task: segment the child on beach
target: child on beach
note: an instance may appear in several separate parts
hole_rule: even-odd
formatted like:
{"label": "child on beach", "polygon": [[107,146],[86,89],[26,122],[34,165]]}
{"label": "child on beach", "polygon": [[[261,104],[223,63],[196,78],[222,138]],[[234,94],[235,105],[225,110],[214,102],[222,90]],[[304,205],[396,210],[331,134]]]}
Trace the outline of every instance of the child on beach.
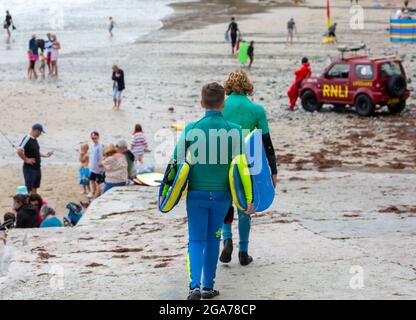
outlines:
{"label": "child on beach", "polygon": [[131,150],[139,164],[144,164],[144,154],[151,151],[148,148],[148,144],[143,132],[142,126],[140,124],[136,124],[134,132],[131,143]]}
{"label": "child on beach", "polygon": [[44,79],[45,79],[46,60],[44,53],[42,51],[39,56],[39,72],[43,80]]}
{"label": "child on beach", "polygon": [[83,194],[89,194],[91,193],[89,177],[90,176],[89,163],[89,145],[86,143],[82,144],[81,143],[80,150],[80,157],[79,157],[81,165],[80,170],[80,184],[83,188]]}
{"label": "child on beach", "polygon": [[254,61],[254,41],[251,41],[249,46],[248,49],[247,53],[250,60],[248,68],[251,69],[251,67]]}
{"label": "child on beach", "polygon": [[116,25],[116,24],[113,18],[111,17],[109,17],[108,32],[109,30],[110,37],[113,37],[113,30]]}
{"label": "child on beach", "polygon": [[[225,120],[221,112],[224,107],[225,91],[223,87],[217,83],[212,83],[203,87],[201,105],[206,111],[205,116],[198,121],[191,123],[187,125],[174,151],[173,159],[181,163],[186,158],[192,166],[192,172],[189,182],[189,190],[187,194],[187,207],[189,242],[188,255],[188,263],[190,284],[188,300],[212,299],[220,294],[214,287],[217,266],[219,255],[222,225],[232,201],[228,176],[232,159],[242,153],[243,139],[241,128],[234,124]],[[252,199],[247,195],[248,210],[247,214],[253,213]],[[186,157],[189,152],[191,157]],[[202,282],[202,272],[204,277]]]}
{"label": "child on beach", "polygon": [[31,80],[34,78],[37,79],[37,74],[35,69],[35,65],[38,58],[38,56],[34,54],[31,50],[28,50],[28,58],[29,62],[28,71],[28,79]]}

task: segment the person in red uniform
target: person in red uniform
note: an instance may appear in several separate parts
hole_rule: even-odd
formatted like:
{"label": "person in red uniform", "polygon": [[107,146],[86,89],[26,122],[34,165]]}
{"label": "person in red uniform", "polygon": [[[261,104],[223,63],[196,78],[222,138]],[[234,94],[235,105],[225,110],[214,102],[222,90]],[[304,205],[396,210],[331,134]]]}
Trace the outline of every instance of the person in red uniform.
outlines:
{"label": "person in red uniform", "polygon": [[299,94],[301,86],[303,80],[310,77],[311,75],[311,70],[309,62],[307,57],[302,58],[302,66],[300,67],[294,72],[295,76],[295,81],[291,86],[288,91],[288,95],[290,102],[289,111],[293,111],[295,107],[297,99],[299,98]]}

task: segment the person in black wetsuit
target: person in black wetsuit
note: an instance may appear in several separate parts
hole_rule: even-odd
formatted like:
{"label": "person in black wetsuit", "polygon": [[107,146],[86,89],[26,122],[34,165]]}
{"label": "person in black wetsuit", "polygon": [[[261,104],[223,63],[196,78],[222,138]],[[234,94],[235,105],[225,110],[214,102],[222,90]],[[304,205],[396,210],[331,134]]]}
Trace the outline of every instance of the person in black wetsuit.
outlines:
{"label": "person in black wetsuit", "polygon": [[14,26],[13,25],[13,20],[11,15],[9,11],[6,11],[6,15],[4,23],[4,28],[6,31],[9,38],[11,35],[10,27]]}
{"label": "person in black wetsuit", "polygon": [[231,41],[232,49],[232,53],[234,56],[235,49],[237,42],[238,34],[239,32],[238,25],[235,21],[235,17],[231,17],[231,22],[229,25],[227,32],[230,32]]}

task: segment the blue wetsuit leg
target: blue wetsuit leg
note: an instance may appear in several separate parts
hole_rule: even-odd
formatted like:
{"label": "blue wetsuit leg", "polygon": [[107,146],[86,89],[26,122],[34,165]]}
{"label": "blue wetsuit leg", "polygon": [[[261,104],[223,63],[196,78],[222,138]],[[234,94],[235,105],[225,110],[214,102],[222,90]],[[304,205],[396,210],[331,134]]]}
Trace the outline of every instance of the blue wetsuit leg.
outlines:
{"label": "blue wetsuit leg", "polygon": [[187,198],[188,230],[189,234],[188,267],[190,278],[190,288],[193,289],[201,286],[201,280],[202,270],[204,273],[204,288],[213,288],[219,254],[221,234],[221,228],[231,202],[231,195],[227,192],[211,192],[189,191]]}

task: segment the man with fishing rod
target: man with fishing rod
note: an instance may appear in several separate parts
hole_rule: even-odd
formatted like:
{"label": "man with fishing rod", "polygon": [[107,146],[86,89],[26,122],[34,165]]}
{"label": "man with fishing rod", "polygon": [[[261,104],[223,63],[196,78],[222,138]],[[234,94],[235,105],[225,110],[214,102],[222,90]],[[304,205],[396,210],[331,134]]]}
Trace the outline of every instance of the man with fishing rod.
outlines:
{"label": "man with fishing rod", "polygon": [[40,147],[37,140],[44,132],[43,126],[40,124],[33,125],[30,133],[24,137],[21,143],[17,149],[17,155],[24,161],[23,168],[23,173],[26,186],[30,194],[37,194],[37,191],[40,187],[42,174],[41,173],[41,158],[48,158],[52,156],[54,152],[42,153],[40,151]]}

